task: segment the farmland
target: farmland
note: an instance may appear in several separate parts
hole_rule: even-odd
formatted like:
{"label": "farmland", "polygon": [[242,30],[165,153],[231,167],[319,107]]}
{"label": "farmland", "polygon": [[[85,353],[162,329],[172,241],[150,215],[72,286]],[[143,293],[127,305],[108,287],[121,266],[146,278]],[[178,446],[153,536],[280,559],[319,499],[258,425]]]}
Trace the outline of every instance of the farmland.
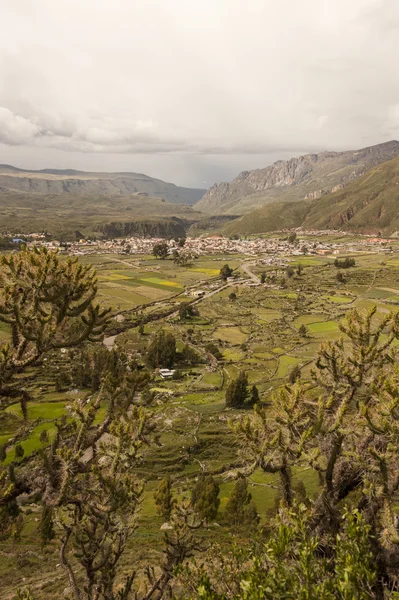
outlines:
{"label": "farmland", "polygon": [[[256,384],[262,401],[272,409],[272,394],[286,384],[293,368],[299,368],[303,381],[310,380],[312,367],[320,344],[340,337],[339,322],[352,308],[367,309],[375,304],[381,316],[399,305],[399,247],[395,246],[390,256],[368,253],[356,255],[356,266],[345,270],[343,282],[338,280],[332,257],[293,257],[289,261],[295,272],[287,278],[285,268],[265,265],[259,260],[252,268],[254,274],[265,272],[267,277],[264,285],[255,285],[240,268],[245,256],[199,257],[191,267],[178,267],[170,260],[157,260],[150,256],[132,256],[121,258],[108,255],[95,255],[82,258],[82,263],[94,265],[98,275],[98,298],[102,306],[112,307],[112,317],[116,321],[138,314],[148,315],[164,307],[178,307],[182,301],[190,301],[194,290],[204,289],[207,293],[195,303],[199,314],[183,321],[174,311],[168,317],[145,321],[143,329],[127,326],[112,340],[114,347],[143,364],[153,335],[162,329],[174,334],[179,352],[187,345],[196,351],[198,359],[190,364],[183,362],[176,364],[182,376],[176,380],[164,380],[153,371],[150,387],[154,399],[151,409],[160,444],[149,448],[137,472],[146,482],[141,517],[142,527],[136,537],[135,548],[144,543],[146,553],[158,553],[161,519],[156,513],[153,495],[160,477],[171,474],[177,495],[188,495],[195,480],[203,471],[214,474],[220,482],[219,529],[210,529],[207,535],[222,538],[229,535],[223,521],[224,508],[233,485],[229,476],[232,466],[240,464],[240,454],[229,424],[230,419],[235,419],[244,412],[225,408],[225,392],[229,383],[241,370],[246,372],[250,386]],[[47,444],[56,433],[55,422],[65,415],[75,399],[94,397],[89,389],[71,389],[61,393],[55,389],[56,371],[68,362],[67,354],[59,353],[51,357],[51,369],[46,361],[28,371],[24,382],[31,395],[25,422],[19,404],[11,404],[4,412],[0,426],[0,444],[7,444],[6,465],[16,460],[24,460]],[[5,557],[0,568],[0,577],[8,598],[17,584],[30,577],[40,564],[43,574],[37,597],[44,600],[54,597],[56,576],[57,548],[52,543],[44,552],[39,546],[36,507],[27,517],[20,542],[7,542]],[[278,494],[276,477],[256,470],[249,478],[251,491],[262,519],[274,507]],[[310,497],[317,487],[317,477],[313,471],[297,467],[293,480],[303,483]],[[236,270],[237,280],[232,280],[227,287],[218,279],[219,270],[226,263]],[[16,547],[19,552],[27,548],[33,553],[18,565],[11,557]],[[211,343],[217,347],[221,357],[216,361],[210,361],[205,348]],[[17,459],[13,440],[17,438],[26,453],[24,459]],[[7,327],[1,326],[0,341],[10,336]],[[47,442],[40,434],[47,430]],[[138,552],[132,547],[130,556]]]}

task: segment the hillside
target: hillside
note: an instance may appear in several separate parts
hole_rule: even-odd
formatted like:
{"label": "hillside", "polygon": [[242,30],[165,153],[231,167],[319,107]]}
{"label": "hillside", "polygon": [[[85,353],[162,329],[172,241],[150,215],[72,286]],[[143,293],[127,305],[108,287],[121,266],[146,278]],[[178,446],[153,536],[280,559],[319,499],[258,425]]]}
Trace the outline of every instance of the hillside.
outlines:
{"label": "hillside", "polygon": [[[50,195],[28,194],[6,190],[0,188],[0,232],[29,233],[45,230],[56,235],[62,235],[73,239],[75,230],[86,236],[101,235],[106,224],[141,222],[138,226],[140,230],[144,218],[150,218],[153,222],[158,218],[160,222],[160,232],[169,218],[176,217],[187,220],[187,228],[195,221],[204,216],[186,204],[173,204],[158,197],[154,197],[140,193],[115,198],[103,197],[82,196],[70,193],[66,193],[59,195]],[[165,235],[168,236],[168,226],[165,230]]]}
{"label": "hillside", "polygon": [[381,231],[387,234],[393,234],[399,230],[399,156],[374,168],[362,177],[351,183],[345,188],[316,200],[309,200],[293,203],[276,203],[252,212],[229,224],[224,229],[225,234],[252,234],[300,226],[310,229],[335,229],[374,233]]}
{"label": "hillside", "polygon": [[197,210],[215,214],[243,214],[277,201],[290,202],[317,199],[342,188],[374,167],[399,155],[399,141],[392,141],[358,150],[342,152],[325,152],[305,155],[285,161],[278,161],[266,168],[243,172],[230,183],[214,184],[196,205]]}
{"label": "hillside", "polygon": [[202,198],[206,190],[181,187],[141,174],[127,172],[115,173],[105,173],[87,172],[72,170],[62,170],[46,169],[38,171],[30,171],[21,169],[8,165],[0,165],[0,188],[6,190],[51,196],[67,194],[84,197],[115,197],[126,196],[131,194],[142,193],[163,198],[169,202],[178,203],[193,204]]}

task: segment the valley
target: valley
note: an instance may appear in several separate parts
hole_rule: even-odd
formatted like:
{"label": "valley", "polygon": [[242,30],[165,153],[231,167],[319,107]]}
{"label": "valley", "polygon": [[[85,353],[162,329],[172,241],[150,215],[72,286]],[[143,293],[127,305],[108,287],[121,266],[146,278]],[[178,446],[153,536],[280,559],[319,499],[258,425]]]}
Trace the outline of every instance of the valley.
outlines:
{"label": "valley", "polygon": [[[376,304],[378,319],[399,307],[399,242],[372,241],[366,237],[309,233],[300,236],[292,243],[272,236],[251,242],[259,245],[255,256],[243,251],[243,243],[233,252],[205,252],[187,266],[178,266],[169,258],[162,260],[148,254],[94,253],[77,257],[82,265],[94,265],[98,278],[98,300],[113,310],[106,334],[107,346],[127,355],[132,363],[144,366],[151,342],[162,329],[176,338],[177,355],[174,367],[180,376],[164,380],[157,369],[152,369],[149,389],[152,399],[150,404],[159,444],[148,449],[134,472],[146,481],[138,528],[123,559],[122,570],[133,562],[144,563],[149,557],[159,559],[162,520],[156,512],[154,493],[162,477],[170,474],[177,497],[187,496],[201,473],[211,474],[219,481],[221,502],[216,519],[204,530],[205,539],[229,546],[230,532],[225,520],[225,508],[238,472],[246,465],[229,423],[247,414],[248,409],[226,408],[225,398],[227,386],[243,370],[247,375],[249,385],[257,387],[262,405],[273,411],[272,394],[282,389],[296,375],[305,384],[311,381],[311,374],[320,343],[340,338],[339,323],[352,308],[367,309]],[[0,441],[7,449],[4,464],[21,464],[51,442],[56,432],[56,424],[67,412],[67,407],[78,397],[93,402],[97,394],[89,389],[60,385],[60,373],[68,369],[76,351],[61,349],[28,371],[22,380],[31,397],[24,422],[19,404],[10,404],[2,414],[0,425]],[[40,505],[30,503],[23,509],[25,520],[20,540],[2,542],[1,551],[0,583],[5,600],[12,599],[16,587],[28,584],[38,600],[50,600],[62,585],[56,541],[41,548],[38,529]],[[250,491],[262,520],[267,519],[279,496],[278,477],[256,469],[247,475]],[[318,489],[317,473],[304,464],[294,468],[294,484],[303,486],[311,499]],[[199,312],[182,319],[179,310],[183,302],[192,304]],[[355,266],[344,269],[335,267],[336,258],[342,261],[347,257],[355,258]],[[227,281],[220,280],[220,269],[227,263],[233,271]],[[4,343],[9,337],[7,326],[1,325],[0,338]],[[22,458],[15,455],[17,440],[24,450]],[[320,249],[320,254],[303,253],[300,248]],[[243,542],[247,536],[246,532],[240,534]],[[105,414],[106,404],[100,409]]]}

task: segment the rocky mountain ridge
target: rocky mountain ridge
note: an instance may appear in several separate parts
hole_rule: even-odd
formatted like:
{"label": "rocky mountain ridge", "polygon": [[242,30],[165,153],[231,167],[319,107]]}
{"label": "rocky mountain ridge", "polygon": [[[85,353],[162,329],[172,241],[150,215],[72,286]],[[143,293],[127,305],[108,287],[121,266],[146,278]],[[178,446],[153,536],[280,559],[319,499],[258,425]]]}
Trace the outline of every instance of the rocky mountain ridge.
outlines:
{"label": "rocky mountain ridge", "polygon": [[328,151],[317,154],[308,154],[285,161],[280,160],[265,168],[241,172],[231,183],[214,184],[196,205],[196,209],[205,212],[223,214],[242,214],[276,201],[299,201],[307,199],[316,199],[345,187],[349,183],[361,176],[373,167],[399,155],[399,141],[392,141],[354,151],[334,152]]}
{"label": "rocky mountain ridge", "polygon": [[222,231],[227,235],[237,234],[241,235],[256,234],[285,229],[300,227],[317,230],[330,229],[354,231],[355,232],[391,235],[399,233],[399,156],[391,160],[383,162],[339,190],[316,199],[293,202],[275,202],[247,214],[226,225]]}

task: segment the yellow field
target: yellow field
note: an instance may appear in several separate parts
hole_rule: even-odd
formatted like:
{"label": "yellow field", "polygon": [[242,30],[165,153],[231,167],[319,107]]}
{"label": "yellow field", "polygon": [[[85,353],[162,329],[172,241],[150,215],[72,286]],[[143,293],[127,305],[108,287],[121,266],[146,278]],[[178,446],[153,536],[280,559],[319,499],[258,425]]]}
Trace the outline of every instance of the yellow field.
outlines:
{"label": "yellow field", "polygon": [[179,283],[165,280],[157,278],[158,277],[140,277],[140,281],[157,284],[165,286],[181,288],[182,287]]}
{"label": "yellow field", "polygon": [[196,267],[189,270],[191,271],[203,273],[211,277],[219,275],[220,271],[219,269],[206,268]]}

